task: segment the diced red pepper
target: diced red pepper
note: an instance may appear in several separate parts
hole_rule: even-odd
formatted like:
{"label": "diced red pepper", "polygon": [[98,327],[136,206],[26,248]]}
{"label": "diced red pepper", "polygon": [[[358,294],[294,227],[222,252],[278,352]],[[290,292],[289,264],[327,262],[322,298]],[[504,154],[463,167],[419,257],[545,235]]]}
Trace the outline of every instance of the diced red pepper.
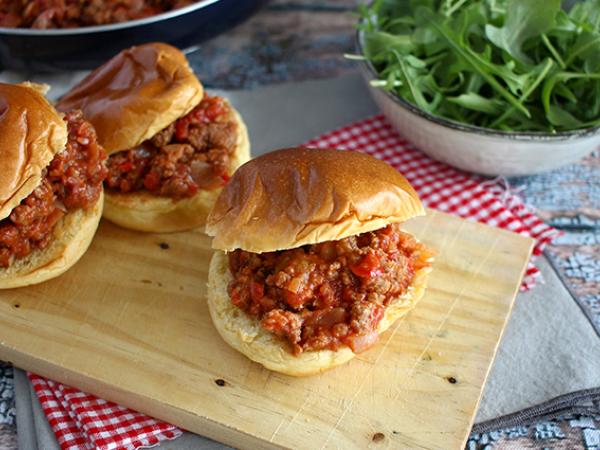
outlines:
{"label": "diced red pepper", "polygon": [[260,305],[263,311],[269,311],[276,308],[278,306],[277,305],[276,301],[266,296],[263,296],[258,302]]}
{"label": "diced red pepper", "polygon": [[361,278],[371,278],[379,276],[382,274],[381,266],[379,258],[373,253],[369,251],[358,264],[352,265],[350,266],[350,270],[357,276]]}
{"label": "diced red pepper", "polygon": [[144,178],[144,186],[148,191],[152,191],[158,189],[160,186],[161,178],[159,174],[155,172],[149,172]]}
{"label": "diced red pepper", "polygon": [[187,116],[180,119],[176,122],[175,129],[175,134],[177,139],[181,141],[187,139],[189,135],[189,120]]}
{"label": "diced red pepper", "polygon": [[218,97],[205,97],[199,106],[193,110],[190,114],[194,116],[195,119],[203,123],[210,123],[216,121],[226,110],[225,105],[222,98]]}
{"label": "diced red pepper", "polygon": [[188,186],[188,191],[187,191],[189,196],[193,196],[199,191],[199,187],[197,184],[193,183]]}
{"label": "diced red pepper", "polygon": [[250,284],[250,293],[251,297],[254,302],[258,302],[263,296],[264,298],[264,285],[261,283],[257,282],[253,280]]}
{"label": "diced red pepper", "polygon": [[129,161],[124,162],[119,165],[119,170],[122,172],[131,172],[129,171],[133,170],[133,163]]}
{"label": "diced red pepper", "polygon": [[288,290],[283,290],[283,296],[285,301],[290,307],[294,309],[298,309],[301,308],[304,303],[306,299],[295,293]]}
{"label": "diced red pepper", "polygon": [[224,110],[224,106],[221,99],[217,96],[210,105],[206,108],[205,113],[206,116],[209,121],[215,121],[219,116],[223,114]]}
{"label": "diced red pepper", "polygon": [[233,285],[235,286],[230,286],[228,290],[231,301],[234,305],[241,308],[247,306],[245,305],[245,301],[244,299],[248,297],[246,296],[242,296],[241,293],[244,289],[239,285]]}

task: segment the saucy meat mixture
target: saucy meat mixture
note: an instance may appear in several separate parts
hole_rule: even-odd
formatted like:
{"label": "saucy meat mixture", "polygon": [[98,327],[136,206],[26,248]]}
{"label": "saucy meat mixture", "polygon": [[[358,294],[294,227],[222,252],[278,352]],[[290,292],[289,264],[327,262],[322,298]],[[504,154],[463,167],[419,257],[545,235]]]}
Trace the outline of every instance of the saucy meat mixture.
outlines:
{"label": "saucy meat mixture", "polygon": [[292,352],[297,355],[305,351],[334,350],[345,344],[358,354],[375,344],[378,337],[377,329],[388,305],[395,298],[405,293],[416,271],[426,266],[431,254],[425,246],[394,224],[384,228],[339,240],[304,246],[300,248],[260,254],[237,250],[229,254],[229,266],[233,279],[227,288],[233,304],[260,321],[262,328],[288,341]]}
{"label": "saucy meat mixture", "polygon": [[83,117],[79,110],[67,114],[64,119],[67,123],[68,131],[68,140],[65,150],[55,155],[49,166],[43,171],[41,184],[13,210],[8,217],[0,221],[0,267],[5,268],[10,266],[14,260],[26,257],[35,250],[45,248],[51,241],[54,227],[63,216],[70,211],[82,208],[89,209],[95,205],[102,191],[102,184],[108,172],[105,167],[106,155],[103,149],[97,144],[95,130]]}
{"label": "saucy meat mixture", "polygon": [[0,26],[14,28],[18,27],[25,28],[47,29],[58,28],[72,28],[107,24],[144,18],[192,4],[195,0],[32,0],[0,0]]}
{"label": "saucy meat mixture", "polygon": [[185,116],[177,120],[138,147],[113,154],[109,157],[108,166],[109,174],[106,181],[107,188],[124,193],[145,190],[154,195],[170,197],[176,199],[191,197],[201,189],[208,190],[221,187],[229,180],[229,172],[230,160],[237,142],[237,126],[230,106],[223,98],[204,95],[200,104]]}

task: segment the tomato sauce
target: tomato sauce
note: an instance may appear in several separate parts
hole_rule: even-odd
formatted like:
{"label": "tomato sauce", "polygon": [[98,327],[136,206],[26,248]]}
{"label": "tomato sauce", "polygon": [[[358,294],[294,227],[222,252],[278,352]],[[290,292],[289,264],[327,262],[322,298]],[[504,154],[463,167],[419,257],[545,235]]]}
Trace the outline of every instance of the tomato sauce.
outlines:
{"label": "tomato sauce", "polygon": [[430,254],[426,247],[394,224],[384,228],[339,240],[304,246],[300,248],[260,254],[237,250],[229,254],[229,266],[233,279],[227,288],[233,304],[260,321],[262,327],[285,340],[294,354],[327,349],[336,350],[345,344],[358,354],[374,344],[378,339],[377,327],[391,301],[406,292],[414,277],[415,272],[425,266]]}

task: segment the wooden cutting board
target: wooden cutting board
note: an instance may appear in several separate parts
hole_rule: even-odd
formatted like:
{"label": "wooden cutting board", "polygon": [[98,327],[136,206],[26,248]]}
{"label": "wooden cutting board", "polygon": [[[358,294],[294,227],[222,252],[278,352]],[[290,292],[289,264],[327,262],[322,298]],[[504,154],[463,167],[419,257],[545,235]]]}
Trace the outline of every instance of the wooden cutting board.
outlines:
{"label": "wooden cutting board", "polygon": [[35,287],[0,292],[0,359],[12,361],[15,365],[240,448],[362,449],[366,448],[457,449],[464,447],[485,382],[534,243],[530,239],[430,210],[428,216],[410,221],[405,227],[439,252],[426,294],[414,310],[382,336],[378,345],[347,364],[322,375],[302,379],[292,378],[267,371],[226,346],[212,326],[205,300],[208,262],[211,254],[208,238],[199,233],[159,235],[133,233],[103,222],[91,248],[76,266],[60,278]]}

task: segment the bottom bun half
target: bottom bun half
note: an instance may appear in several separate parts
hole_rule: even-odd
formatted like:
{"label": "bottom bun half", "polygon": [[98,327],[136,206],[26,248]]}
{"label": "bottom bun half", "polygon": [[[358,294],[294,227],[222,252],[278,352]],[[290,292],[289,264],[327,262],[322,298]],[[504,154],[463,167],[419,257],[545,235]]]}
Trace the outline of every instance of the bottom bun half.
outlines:
{"label": "bottom bun half", "polygon": [[[186,199],[174,200],[168,197],[155,196],[143,191],[132,193],[112,193],[107,191],[103,216],[115,224],[129,229],[146,232],[178,232],[204,226],[209,213],[221,192],[221,188],[212,190],[201,190],[192,197]],[[250,159],[250,147],[247,128],[239,114],[234,109],[234,113],[238,127],[238,131],[236,148],[231,161],[231,169],[232,173],[241,165]]]}
{"label": "bottom bun half", "polygon": [[29,256],[17,260],[9,267],[5,269],[0,269],[0,289],[17,288],[41,283],[59,276],[72,267],[84,254],[92,241],[102,216],[103,203],[104,199],[102,193],[94,207],[88,210],[79,209],[69,213],[60,220],[54,229],[52,242],[45,249],[33,251]]}
{"label": "bottom bun half", "polygon": [[[243,311],[231,303],[227,288],[232,278],[229,268],[227,254],[218,250],[211,259],[208,282],[208,304],[211,317],[218,332],[229,345],[254,361],[271,370],[293,376],[305,376],[317,374],[347,362],[355,356],[350,347],[344,346],[337,351],[325,350],[302,353],[296,356],[289,352],[286,343],[261,327],[259,321],[250,317]],[[404,295],[396,299],[387,307],[385,315],[378,327],[379,334],[383,333],[397,320],[409,312],[420,299],[425,291],[428,275],[431,269],[429,267],[420,270],[416,273],[412,284]]]}

